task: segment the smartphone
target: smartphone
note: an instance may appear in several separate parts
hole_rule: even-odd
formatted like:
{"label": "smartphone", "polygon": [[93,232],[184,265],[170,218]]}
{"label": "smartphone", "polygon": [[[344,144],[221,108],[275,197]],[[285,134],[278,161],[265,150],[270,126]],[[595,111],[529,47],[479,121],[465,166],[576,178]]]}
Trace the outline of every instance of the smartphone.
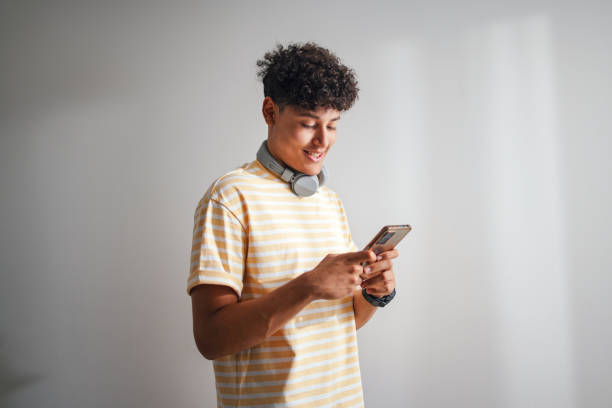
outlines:
{"label": "smartphone", "polygon": [[383,252],[393,249],[411,230],[411,225],[388,225],[383,227],[365,247],[364,250],[371,250],[377,255]]}

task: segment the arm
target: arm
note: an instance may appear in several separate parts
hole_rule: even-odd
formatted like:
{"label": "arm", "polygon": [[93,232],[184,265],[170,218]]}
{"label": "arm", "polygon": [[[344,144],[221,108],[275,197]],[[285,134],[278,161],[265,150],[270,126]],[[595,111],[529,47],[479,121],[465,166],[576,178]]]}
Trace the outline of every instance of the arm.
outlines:
{"label": "arm", "polygon": [[361,292],[361,288],[354,291],[353,296],[353,305],[355,317],[356,328],[359,329],[365,325],[371,318],[375,313],[377,308],[366,301]]}
{"label": "arm", "polygon": [[303,275],[265,295],[255,299],[239,303],[237,294],[228,286],[212,285],[198,285],[191,291],[192,301],[193,323],[194,338],[199,351],[207,359],[215,359],[228,354],[233,354],[261,343],[269,336],[282,327],[306,306],[315,299],[312,289]]}
{"label": "arm", "polygon": [[370,304],[362,295],[361,290],[364,288],[373,296],[381,297],[390,294],[395,288],[395,282],[392,260],[398,256],[398,251],[395,249],[382,253],[377,257],[377,261],[369,265],[369,273],[366,267],[362,276],[363,280],[361,287],[353,292],[353,306],[355,317],[356,328],[359,329],[369,321],[378,308]]}
{"label": "arm", "polygon": [[228,287],[213,285],[199,285],[192,290],[193,330],[197,348],[206,359],[215,359],[247,349],[261,343],[268,337],[277,331],[312,301],[318,299],[338,299],[351,294],[354,288],[361,280],[359,276],[363,270],[359,263],[375,260],[375,255],[370,250],[360,252],[326,256],[312,271],[305,273],[267,294],[252,300],[238,302],[238,297],[234,291]]}

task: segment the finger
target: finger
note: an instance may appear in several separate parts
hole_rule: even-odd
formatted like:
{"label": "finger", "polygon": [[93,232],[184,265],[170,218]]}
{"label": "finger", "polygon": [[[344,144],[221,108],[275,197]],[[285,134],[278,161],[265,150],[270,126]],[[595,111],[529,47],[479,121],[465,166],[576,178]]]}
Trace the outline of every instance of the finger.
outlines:
{"label": "finger", "polygon": [[377,257],[377,261],[388,259],[394,259],[398,257],[399,255],[399,253],[397,249],[394,249],[380,253]]}
{"label": "finger", "polygon": [[388,271],[384,271],[375,276],[368,279],[363,280],[361,284],[362,288],[372,287],[372,288],[388,284],[394,285],[395,282],[393,272],[389,270]]}
{"label": "finger", "polygon": [[349,278],[349,282],[353,287],[360,286],[363,282],[363,280],[359,277],[354,275],[350,277]]}
{"label": "finger", "polygon": [[362,279],[369,279],[379,274],[384,271],[392,269],[393,265],[391,260],[382,260],[384,261],[379,261],[372,264],[368,265],[363,268],[363,272]]}
{"label": "finger", "polygon": [[394,274],[392,270],[390,268],[389,270],[383,271],[381,274],[382,278],[384,282],[390,282],[394,283],[395,281]]}
{"label": "finger", "polygon": [[360,278],[360,279],[364,279],[361,277],[364,276],[363,269],[364,268],[360,265],[356,264],[351,264],[353,265],[349,265],[349,272],[350,274]]}
{"label": "finger", "polygon": [[374,288],[374,289],[381,284],[384,280],[381,274],[374,277],[366,280],[362,280],[361,287],[364,288]]}
{"label": "finger", "polygon": [[382,297],[390,294],[391,292],[392,294],[393,289],[387,290],[383,288],[384,289],[373,288],[369,288],[365,291],[369,294],[376,297]]}
{"label": "finger", "polygon": [[376,261],[376,255],[373,251],[369,250],[365,250],[361,251],[355,252],[345,254],[347,262],[352,263],[360,263],[367,262],[371,263]]}
{"label": "finger", "polygon": [[380,279],[372,285],[370,286],[364,287],[368,290],[372,290],[378,292],[383,292],[388,293],[392,292],[395,287],[395,282],[392,280],[388,280]]}
{"label": "finger", "polygon": [[379,275],[383,271],[379,268],[374,270],[372,266],[365,266],[363,269],[363,273],[359,276],[364,280],[368,280],[373,278]]}
{"label": "finger", "polygon": [[395,277],[393,276],[393,272],[389,271],[385,271],[376,276],[372,278],[363,280],[361,283],[361,287],[365,289],[369,288],[382,290],[385,287],[395,287]]}

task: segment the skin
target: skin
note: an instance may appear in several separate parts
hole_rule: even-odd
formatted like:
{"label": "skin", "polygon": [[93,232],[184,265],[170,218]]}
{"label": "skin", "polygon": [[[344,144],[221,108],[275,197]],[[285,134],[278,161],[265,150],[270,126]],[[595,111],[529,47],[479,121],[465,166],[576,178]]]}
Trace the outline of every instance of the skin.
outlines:
{"label": "skin", "polygon": [[[337,110],[320,108],[314,111],[310,111],[297,107],[287,106],[280,110],[278,105],[271,98],[267,97],[264,100],[262,110],[265,120],[268,125],[268,136],[267,145],[270,152],[277,160],[294,169],[309,175],[317,175],[321,170],[325,157],[336,141],[336,127],[341,115]],[[305,151],[320,153],[321,157],[315,162]]]}
{"label": "skin", "polygon": [[[269,293],[255,299],[240,302],[236,293],[229,287],[217,285],[198,285],[191,291],[194,337],[199,351],[205,358],[213,360],[230,354],[234,354],[259,344],[280,329],[312,301],[319,299],[339,299],[352,294],[356,325],[359,329],[371,318],[377,309],[366,301],[361,294],[361,288],[366,288],[372,295],[380,297],[391,293],[395,287],[395,280],[392,260],[398,256],[397,250],[391,250],[376,256],[371,250],[340,254],[329,254],[312,270],[301,275]],[[325,158],[336,139],[336,127],[341,115],[336,109],[321,108],[311,111],[286,105],[282,110],[271,98],[267,97],[263,100],[262,113],[268,127],[268,149],[276,159],[305,174],[314,175],[319,173]],[[312,153],[317,154],[321,157],[312,157]]]}

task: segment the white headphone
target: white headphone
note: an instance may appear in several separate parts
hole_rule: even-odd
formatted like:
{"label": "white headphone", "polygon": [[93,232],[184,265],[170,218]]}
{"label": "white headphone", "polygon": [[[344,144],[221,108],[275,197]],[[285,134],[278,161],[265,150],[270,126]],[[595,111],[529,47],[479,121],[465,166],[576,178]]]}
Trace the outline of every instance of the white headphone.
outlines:
{"label": "white headphone", "polygon": [[278,175],[285,181],[289,183],[293,192],[300,197],[307,197],[312,195],[317,192],[318,188],[324,184],[328,176],[325,166],[322,167],[321,172],[317,175],[307,175],[284,166],[275,159],[268,150],[266,141],[264,141],[257,152],[257,159],[264,167]]}

